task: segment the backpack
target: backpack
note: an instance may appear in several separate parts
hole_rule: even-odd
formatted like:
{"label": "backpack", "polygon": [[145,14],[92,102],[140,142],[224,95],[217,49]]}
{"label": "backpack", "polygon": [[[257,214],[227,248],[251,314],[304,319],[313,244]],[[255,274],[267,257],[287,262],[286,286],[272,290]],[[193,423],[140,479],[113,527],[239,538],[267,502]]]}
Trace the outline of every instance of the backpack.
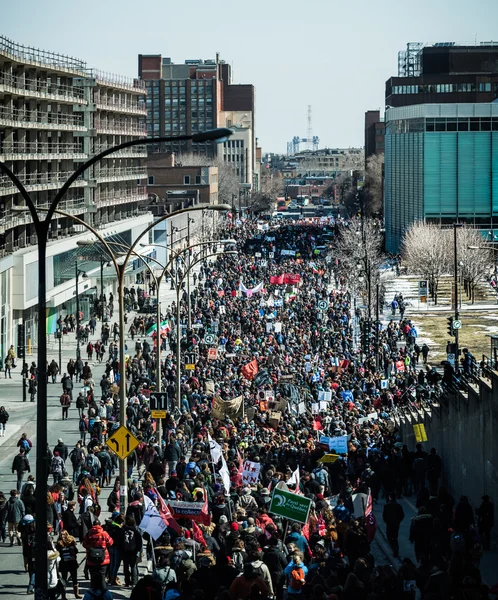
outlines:
{"label": "backpack", "polygon": [[89,469],[90,473],[90,474],[95,475],[97,470],[97,466],[95,457],[90,454],[86,456],[85,461],[85,466]]}
{"label": "backpack", "polygon": [[88,421],[88,430],[91,434],[92,433],[94,428],[95,420],[94,418],[90,418]]}
{"label": "backpack", "polygon": [[81,418],[79,422],[79,431],[87,431],[88,427],[86,422],[85,419]]}
{"label": "backpack", "polygon": [[105,548],[101,547],[92,547],[88,549],[88,553],[87,556],[91,563],[100,564],[105,560]]}
{"label": "backpack", "polygon": [[25,452],[29,452],[31,448],[31,447],[28,440],[26,439],[25,439],[21,441],[21,445],[20,446]]}
{"label": "backpack", "polygon": [[136,543],[135,532],[133,529],[124,529],[124,551],[130,553],[135,552],[137,547]]}
{"label": "backpack", "polygon": [[290,574],[289,583],[289,587],[294,590],[301,590],[304,586],[306,582],[305,579],[304,570],[299,566],[294,566]]}
{"label": "backpack", "polygon": [[312,472],[312,478],[316,480],[321,485],[325,486],[326,484],[326,478],[324,473],[322,469],[317,469]]}
{"label": "backpack", "polygon": [[232,559],[233,565],[237,568],[239,572],[243,572],[244,563],[244,559],[242,553],[238,551],[234,550],[232,554]]}
{"label": "backpack", "polygon": [[52,458],[51,465],[51,472],[52,474],[57,473],[60,471],[60,457],[55,456]]}
{"label": "backpack", "polygon": [[452,553],[456,553],[463,554],[466,552],[466,546],[465,539],[463,534],[458,532],[453,532],[450,539],[450,548]]}

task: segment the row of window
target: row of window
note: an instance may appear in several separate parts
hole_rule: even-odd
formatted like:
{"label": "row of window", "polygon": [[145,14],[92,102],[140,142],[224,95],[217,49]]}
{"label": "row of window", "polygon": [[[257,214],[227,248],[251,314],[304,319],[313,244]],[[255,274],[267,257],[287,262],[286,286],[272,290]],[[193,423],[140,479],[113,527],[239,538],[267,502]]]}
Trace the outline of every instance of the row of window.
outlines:
{"label": "row of window", "polygon": [[392,86],[392,94],[407,94],[430,93],[444,93],[467,92],[491,92],[491,82],[485,82],[477,84],[473,83],[441,84],[419,85]]}
{"label": "row of window", "polygon": [[229,140],[223,143],[225,149],[226,148],[244,148],[244,140]]}
{"label": "row of window", "polygon": [[244,156],[242,155],[237,155],[239,154],[235,155],[224,155],[225,162],[244,162]]}
{"label": "row of window", "polygon": [[[191,175],[185,175],[184,178],[184,185],[188,185],[192,184],[199,185],[201,184],[201,175],[189,176]],[[154,185],[154,176],[148,176],[148,185]]]}
{"label": "row of window", "polygon": [[[164,81],[163,89],[165,94],[174,95],[180,94],[180,96],[184,96],[186,93],[186,89],[185,85],[170,85],[170,82]],[[212,86],[208,85],[205,87],[192,83],[190,89],[192,94],[196,95],[199,94],[208,96],[212,96]],[[153,91],[158,96],[161,80],[155,80],[153,81],[146,81],[146,86],[149,91]]]}
{"label": "row of window", "polygon": [[450,117],[446,118],[433,118],[390,121],[387,127],[389,134],[410,133],[431,132],[464,132],[469,131],[473,132],[486,131],[498,131],[498,117]]}

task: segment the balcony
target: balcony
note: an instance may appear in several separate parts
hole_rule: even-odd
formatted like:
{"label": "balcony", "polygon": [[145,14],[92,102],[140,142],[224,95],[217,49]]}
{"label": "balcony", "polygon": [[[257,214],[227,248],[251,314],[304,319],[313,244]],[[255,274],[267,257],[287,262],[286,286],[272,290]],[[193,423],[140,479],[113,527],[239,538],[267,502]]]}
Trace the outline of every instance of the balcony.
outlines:
{"label": "balcony", "polygon": [[142,202],[148,200],[148,196],[147,187],[141,186],[130,190],[124,190],[120,192],[116,191],[108,192],[96,192],[95,197],[95,205],[98,207],[110,206],[135,202]]}
{"label": "balcony", "polygon": [[0,54],[14,62],[32,65],[48,70],[82,76],[86,74],[87,68],[85,62],[75,58],[19,44],[3,36],[0,36]]}
{"label": "balcony", "polygon": [[126,167],[122,168],[100,168],[93,178],[99,183],[111,182],[143,179],[147,177],[147,169],[144,167]]}
{"label": "balcony", "polygon": [[0,75],[0,94],[9,94],[17,96],[28,97],[55,101],[60,103],[81,104],[89,104],[84,97],[84,89],[80,87],[55,84],[46,80],[38,79],[30,79],[2,72]]}
{"label": "balcony", "polygon": [[122,76],[116,74],[108,73],[98,70],[91,70],[98,86],[118,89],[142,95],[146,95],[146,91],[145,82],[138,79],[132,79]]}
{"label": "balcony", "polygon": [[[28,192],[33,191],[40,191],[61,188],[68,178],[72,175],[72,171],[65,172],[61,171],[52,173],[34,173],[22,175],[17,175]],[[20,193],[17,188],[6,175],[0,177],[0,196],[15,194]],[[70,187],[83,187],[88,185],[87,181],[79,178]]]}
{"label": "balcony", "polygon": [[14,142],[4,142],[0,144],[0,161],[35,160],[83,160],[88,158],[88,155],[84,153],[80,144],[72,143],[55,143],[32,141],[16,141]]}
{"label": "balcony", "polygon": [[[148,154],[146,145],[140,145],[138,146],[130,147],[114,153],[105,158],[113,159],[120,158],[145,158]],[[96,144],[94,148],[94,153],[97,154],[106,150],[114,146],[111,144]]]}
{"label": "balcony", "polygon": [[0,106],[0,126],[10,127],[18,129],[39,129],[54,130],[77,131],[85,131],[88,129],[84,126],[83,117],[79,114],[69,114],[54,112],[46,112],[35,110],[30,111],[23,108],[11,108],[4,106]]}
{"label": "balcony", "polygon": [[95,119],[94,126],[97,134],[118,135],[146,137],[146,129],[145,125],[141,125],[128,121]]}
{"label": "balcony", "polygon": [[134,115],[143,116],[147,116],[147,110],[144,102],[123,102],[112,98],[100,97],[96,97],[94,97],[94,102],[98,110]]}
{"label": "balcony", "polygon": [[[0,234],[4,234],[7,231],[17,226],[24,225],[32,223],[32,218],[30,212],[26,211],[27,212],[13,212],[6,215],[0,219]],[[85,212],[85,197],[76,197],[60,202],[57,208],[65,213],[78,215]],[[49,204],[35,203],[36,207],[47,209],[49,208]],[[55,214],[53,219],[64,218],[62,216]],[[18,206],[25,206],[24,203]]]}

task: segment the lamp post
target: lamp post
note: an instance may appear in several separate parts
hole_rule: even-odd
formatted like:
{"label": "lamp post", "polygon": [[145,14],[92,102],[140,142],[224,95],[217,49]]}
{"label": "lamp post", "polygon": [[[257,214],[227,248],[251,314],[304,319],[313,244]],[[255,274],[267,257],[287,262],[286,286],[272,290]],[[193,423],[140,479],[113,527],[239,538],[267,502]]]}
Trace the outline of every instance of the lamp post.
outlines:
{"label": "lamp post", "polygon": [[[75,181],[90,167],[105,157],[124,149],[138,145],[189,140],[196,142],[223,140],[234,133],[229,129],[222,128],[190,135],[163,137],[131,140],[105,150],[83,163],[71,175],[53,199],[43,220],[39,216],[37,207],[21,181],[4,162],[0,162],[0,171],[9,177],[22,196],[32,217],[34,229],[37,237],[38,259],[38,369],[37,419],[36,434],[37,449],[36,466],[36,520],[40,526],[36,528],[35,539],[37,550],[37,559],[35,565],[35,599],[46,599],[48,588],[47,576],[48,568],[48,542],[45,527],[41,526],[46,520],[47,475],[48,470],[47,439],[47,386],[48,382],[47,363],[47,337],[46,322],[47,300],[47,271],[46,266],[48,238],[52,218],[59,204]],[[125,416],[124,393],[121,397],[121,414]],[[119,474],[124,476],[124,464]],[[120,310],[123,305],[121,292]],[[123,351],[121,363],[125,363]],[[124,379],[120,388],[124,388]],[[124,340],[121,349],[124,351]],[[170,218],[169,214],[164,218]]]}
{"label": "lamp post", "polygon": [[[454,318],[456,322],[459,318],[458,295],[458,268],[457,245],[457,229],[463,227],[463,223],[453,223],[453,234],[454,256]],[[458,328],[453,330],[455,338],[455,372],[458,376],[459,370],[459,331]]]}
{"label": "lamp post", "polygon": [[[76,299],[76,339],[77,343],[76,354],[76,358],[79,359],[81,358],[80,347],[80,315],[79,292],[79,276],[81,273],[82,277],[87,277],[86,273],[78,269],[78,264],[76,259],[75,261],[75,277]],[[59,366],[62,368],[62,365]]]}

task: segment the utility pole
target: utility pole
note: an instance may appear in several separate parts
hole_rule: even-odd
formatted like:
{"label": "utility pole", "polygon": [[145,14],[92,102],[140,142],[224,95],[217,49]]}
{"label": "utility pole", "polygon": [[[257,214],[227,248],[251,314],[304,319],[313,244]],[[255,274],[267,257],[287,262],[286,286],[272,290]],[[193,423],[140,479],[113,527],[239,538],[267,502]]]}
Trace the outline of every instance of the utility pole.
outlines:
{"label": "utility pole", "polygon": [[104,289],[104,277],[103,273],[104,269],[104,260],[102,255],[100,258],[100,271],[101,295],[100,293],[101,299],[101,316],[102,328],[105,320],[105,312]]}
{"label": "utility pole", "polygon": [[79,293],[79,277],[78,264],[76,259],[75,264],[76,288],[76,341],[77,343],[76,356],[78,360],[80,357],[80,337],[79,333],[80,319]]}
{"label": "utility pole", "polygon": [[[458,267],[457,244],[457,229],[462,227],[462,223],[453,223],[453,234],[454,256],[454,319],[459,321],[458,296]],[[455,373],[459,374],[459,329],[455,327],[454,331],[455,343]]]}

